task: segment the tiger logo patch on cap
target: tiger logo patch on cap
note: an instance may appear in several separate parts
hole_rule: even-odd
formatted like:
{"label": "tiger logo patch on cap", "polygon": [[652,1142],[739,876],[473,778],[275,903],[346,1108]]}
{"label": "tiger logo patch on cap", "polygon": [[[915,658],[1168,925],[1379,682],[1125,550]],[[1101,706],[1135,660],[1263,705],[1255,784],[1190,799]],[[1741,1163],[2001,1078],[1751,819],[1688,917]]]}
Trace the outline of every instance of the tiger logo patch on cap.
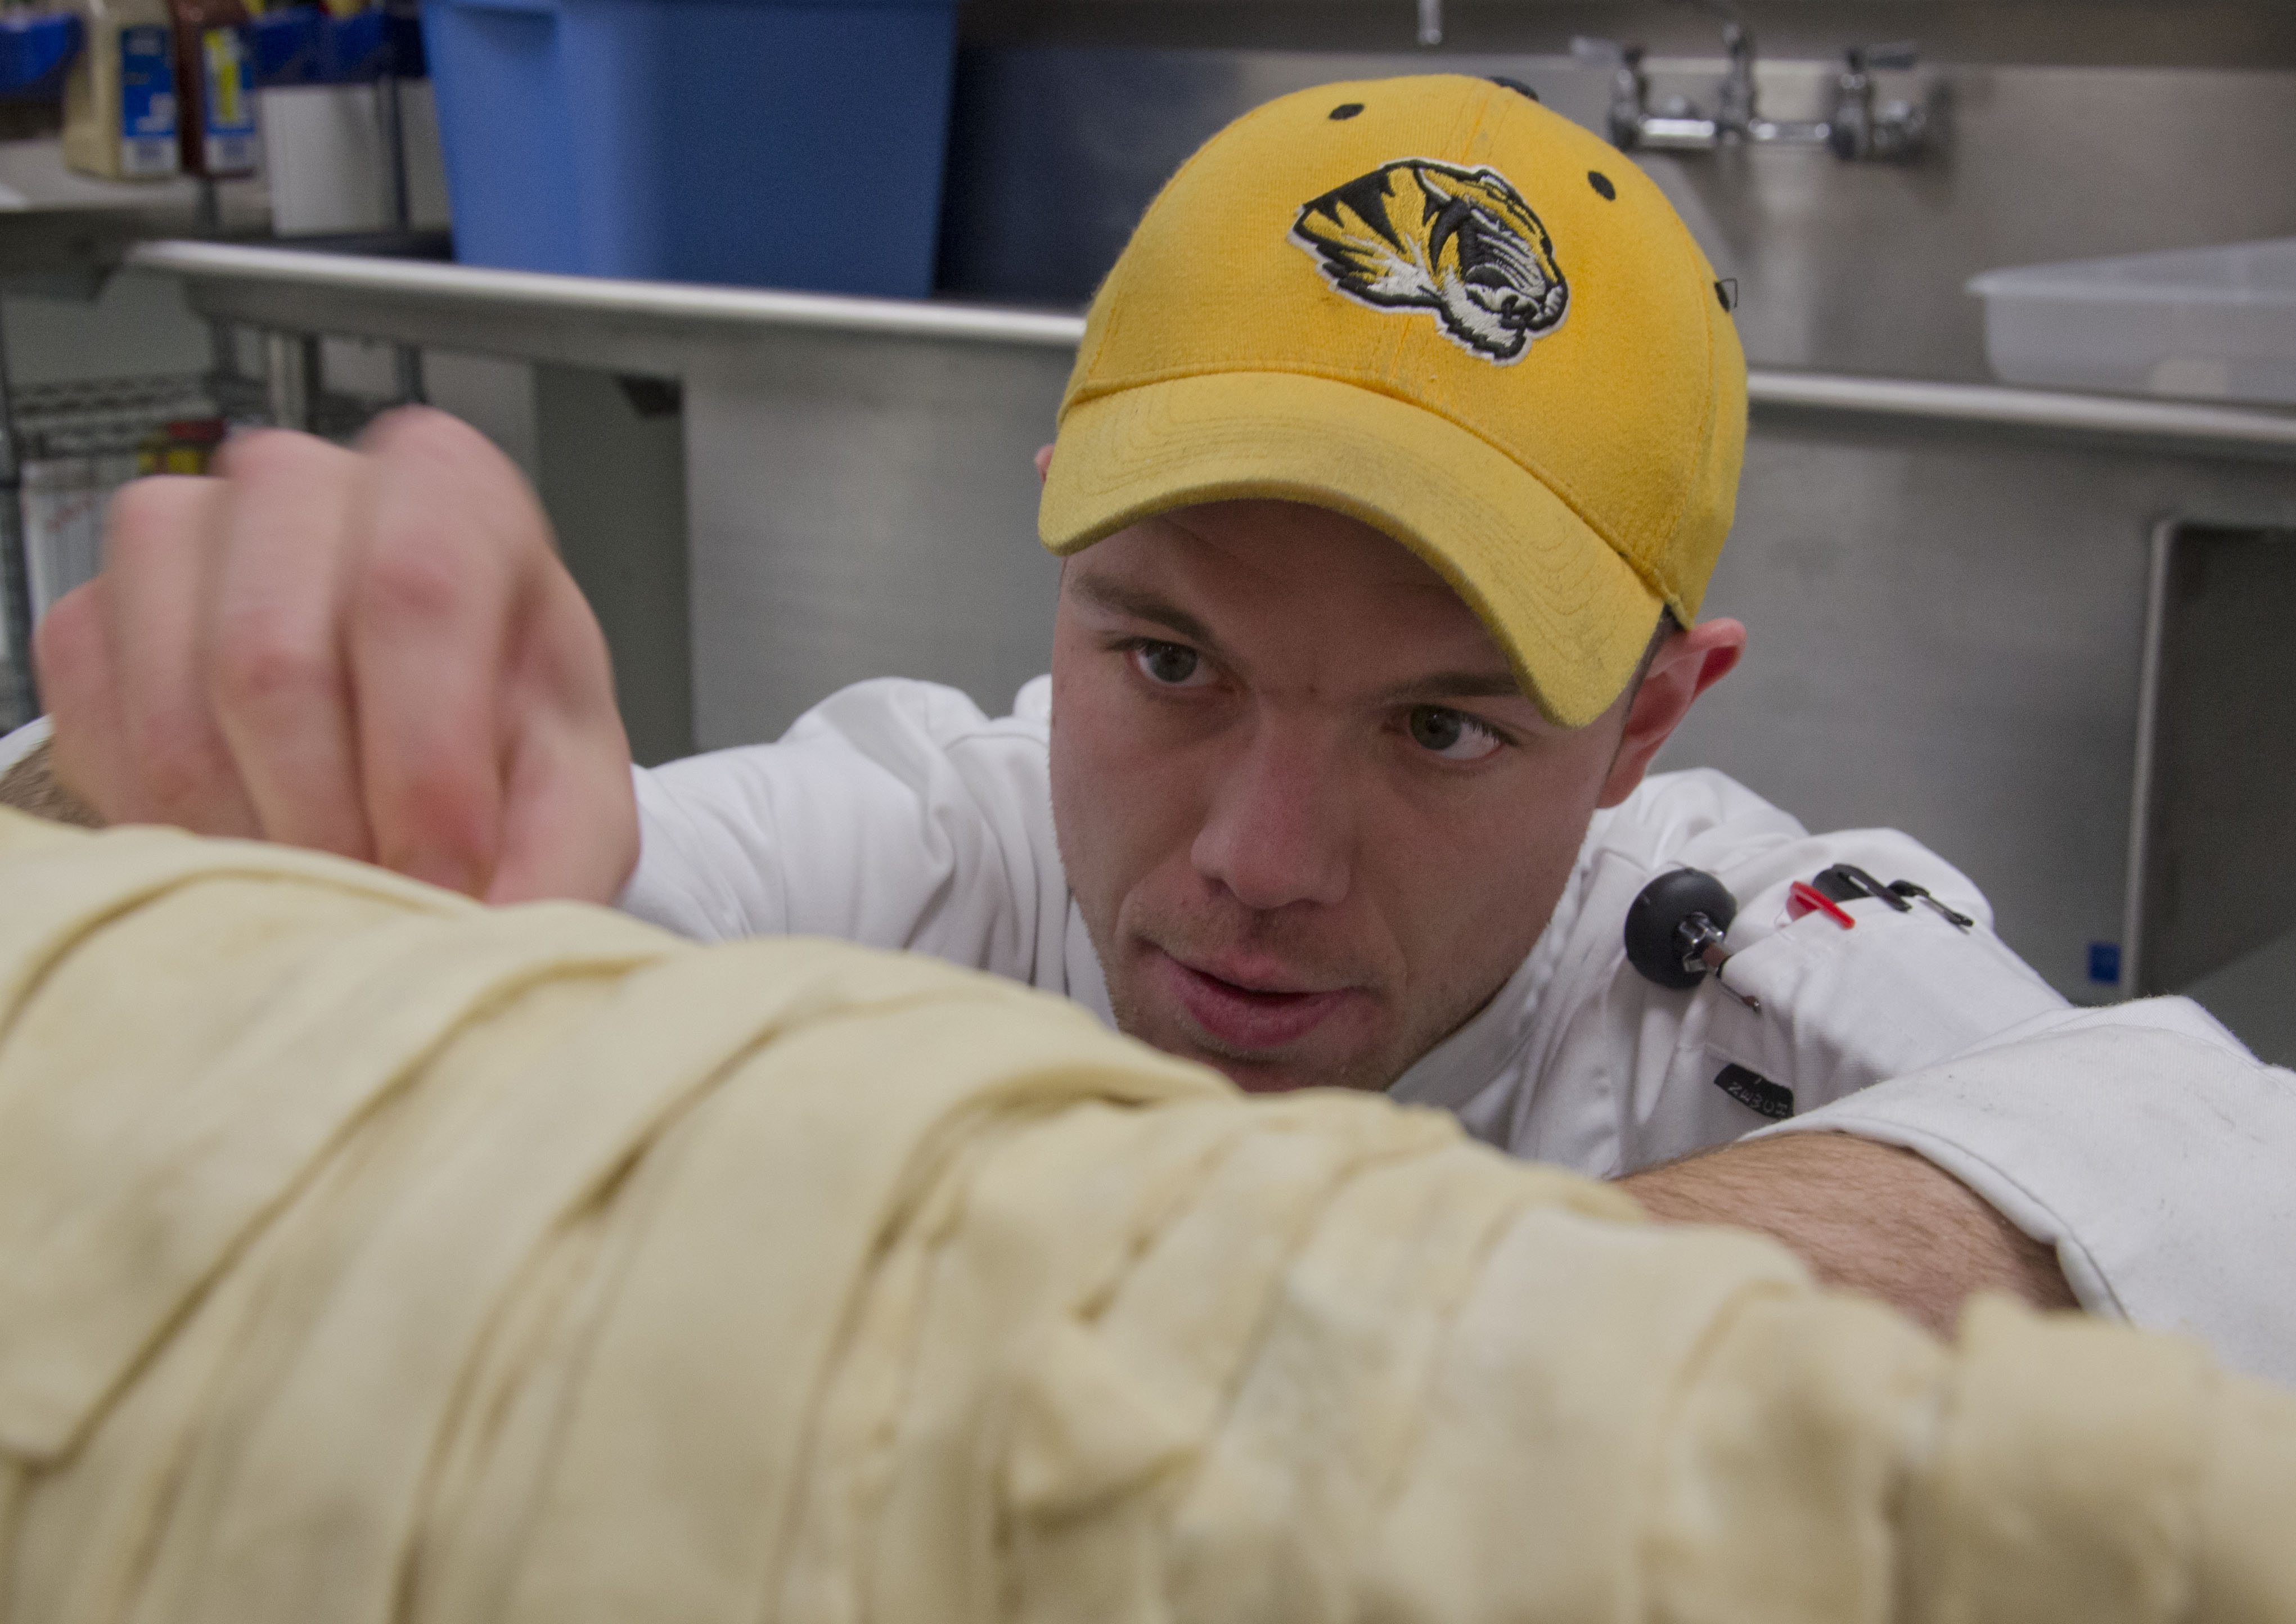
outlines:
{"label": "tiger logo patch on cap", "polygon": [[1337,292],[1372,307],[1432,310],[1444,334],[1470,352],[1502,366],[1521,359],[1531,339],[1559,326],[1568,308],[1569,290],[1546,227],[1515,188],[1493,168],[1466,169],[1431,159],[1406,159],[1389,163],[1301,205],[1289,238],[1311,255]]}

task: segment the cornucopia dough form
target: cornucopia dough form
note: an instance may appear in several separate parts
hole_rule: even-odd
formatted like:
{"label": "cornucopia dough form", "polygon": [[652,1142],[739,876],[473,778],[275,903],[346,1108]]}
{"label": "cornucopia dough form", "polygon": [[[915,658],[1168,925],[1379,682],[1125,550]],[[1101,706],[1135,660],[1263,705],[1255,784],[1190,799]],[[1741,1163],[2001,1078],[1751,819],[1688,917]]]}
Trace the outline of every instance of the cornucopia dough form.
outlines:
{"label": "cornucopia dough form", "polygon": [[2258,1620],[2296,1618],[2296,1403],[2179,1342],[1981,1302],[1948,1350],[1874,1303],[1816,1293],[1786,1254],[1747,1235],[1648,1227],[1620,1192],[1465,1144],[1447,1118],[1341,1094],[1245,1101],[1218,1078],[1122,1041],[1062,1003],[946,966],[804,940],[700,950],[607,912],[558,905],[491,911],[360,865],[145,829],[87,836],[0,812],[0,1535],[6,1619],[71,1621],[1123,1620]]}

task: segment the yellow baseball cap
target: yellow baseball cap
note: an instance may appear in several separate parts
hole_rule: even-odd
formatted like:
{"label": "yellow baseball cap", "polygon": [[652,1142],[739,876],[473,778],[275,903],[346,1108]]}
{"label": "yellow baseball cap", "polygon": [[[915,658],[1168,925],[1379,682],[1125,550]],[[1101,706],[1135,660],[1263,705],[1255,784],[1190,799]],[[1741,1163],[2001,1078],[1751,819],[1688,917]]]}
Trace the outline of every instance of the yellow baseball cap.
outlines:
{"label": "yellow baseball cap", "polygon": [[1467,77],[1428,76],[1331,85],[1267,103],[1214,136],[1163,188],[1095,299],[1067,393],[1039,514],[1044,544],[1064,556],[1160,510],[1217,500],[1271,496],[1329,507],[1378,527],[1429,561],[1482,618],[1543,714],[1565,727],[1591,723],[1621,694],[1655,631],[1662,605],[1690,625],[1732,518],[1745,432],[1744,364],[1725,288],[1659,189],[1616,150],[1510,86]]}

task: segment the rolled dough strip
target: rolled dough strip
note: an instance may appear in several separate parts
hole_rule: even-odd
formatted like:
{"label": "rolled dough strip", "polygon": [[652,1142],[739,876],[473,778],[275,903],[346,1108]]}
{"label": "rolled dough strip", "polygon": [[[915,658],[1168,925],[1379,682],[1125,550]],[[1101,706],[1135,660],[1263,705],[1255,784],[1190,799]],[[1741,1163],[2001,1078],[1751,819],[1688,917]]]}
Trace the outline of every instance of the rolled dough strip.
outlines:
{"label": "rolled dough strip", "polygon": [[135,831],[81,837],[0,817],[0,896],[35,899],[29,924],[0,920],[0,1619],[256,1624],[521,1621],[1358,1620],[2260,1620],[2296,1615],[2296,1399],[2220,1372],[2185,1343],[1983,1302],[1948,1348],[1874,1304],[1819,1293],[1791,1257],[1750,1235],[1648,1227],[1618,1191],[1466,1145],[1448,1119],[1347,1094],[1260,1100],[1106,1032],[1072,1007],[929,962],[796,940],[704,951],[581,909],[486,911],[332,861]]}
{"label": "rolled dough strip", "polygon": [[[266,959],[245,1028],[206,1054],[167,1017],[206,991],[200,959],[178,929],[204,920],[221,937],[240,912],[276,907],[276,880],[208,881],[147,904],[170,952],[153,966],[119,932],[100,935],[41,983],[0,1062],[0,1447],[31,1459],[49,1459],[76,1438],[93,1409],[249,1231],[357,1122],[462,1028],[521,989],[555,977],[625,970],[662,956],[663,943],[628,923],[588,911],[381,918],[359,929],[357,910],[323,910],[347,932],[332,943],[289,942],[305,962],[283,975]],[[63,1059],[72,1033],[110,1032],[126,1067]],[[70,1185],[40,1175],[60,1155],[87,1171]],[[139,1024],[168,1029],[139,1042],[130,1035]]]}

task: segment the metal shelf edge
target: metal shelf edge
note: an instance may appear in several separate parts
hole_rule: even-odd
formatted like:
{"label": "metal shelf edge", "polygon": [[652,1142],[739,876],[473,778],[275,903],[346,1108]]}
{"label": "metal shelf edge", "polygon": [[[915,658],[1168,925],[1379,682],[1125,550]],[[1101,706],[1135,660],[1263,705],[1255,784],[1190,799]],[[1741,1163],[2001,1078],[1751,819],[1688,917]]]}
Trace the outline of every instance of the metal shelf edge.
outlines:
{"label": "metal shelf edge", "polygon": [[2296,459],[2296,415],[2264,409],[1984,385],[1867,378],[1757,370],[1749,373],[1749,403],[1756,411],[1849,415],[1953,426],[2022,428],[2087,439],[2162,443],[2218,453]]}
{"label": "metal shelf edge", "polygon": [[[728,330],[791,329],[1042,348],[1073,348],[1083,334],[1081,315],[928,300],[907,300],[573,276],[275,248],[162,240],[130,249],[126,264],[200,283],[233,287],[242,298],[267,288],[297,298],[300,324],[340,336],[364,336],[359,306],[387,303],[400,312],[425,308],[466,320],[495,312],[542,321],[611,321],[723,338]],[[1748,374],[1750,406],[1758,413],[1833,415],[1945,427],[1998,427],[2108,443],[2139,442],[2208,454],[2296,461],[2296,414],[2257,408],[1972,384],[1756,370]],[[341,313],[315,314],[331,298],[343,301]]]}
{"label": "metal shelf edge", "polygon": [[1081,316],[943,303],[624,280],[471,267],[456,265],[180,241],[139,244],[125,257],[127,265],[200,282],[242,283],[472,309],[503,306],[534,314],[635,318],[694,326],[788,326],[891,335],[1073,347],[1084,329]]}

